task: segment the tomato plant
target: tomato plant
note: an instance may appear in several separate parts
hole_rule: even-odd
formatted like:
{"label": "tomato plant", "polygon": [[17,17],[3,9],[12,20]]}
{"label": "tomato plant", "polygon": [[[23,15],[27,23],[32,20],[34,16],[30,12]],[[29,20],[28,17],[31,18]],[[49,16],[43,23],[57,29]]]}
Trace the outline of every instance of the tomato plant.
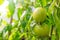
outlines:
{"label": "tomato plant", "polygon": [[0,0],[0,40],[60,40],[60,0]]}

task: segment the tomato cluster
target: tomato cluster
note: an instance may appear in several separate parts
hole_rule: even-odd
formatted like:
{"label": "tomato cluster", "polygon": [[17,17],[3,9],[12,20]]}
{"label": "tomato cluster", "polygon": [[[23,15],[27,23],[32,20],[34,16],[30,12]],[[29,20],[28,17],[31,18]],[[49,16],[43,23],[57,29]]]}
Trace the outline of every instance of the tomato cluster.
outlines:
{"label": "tomato cluster", "polygon": [[[37,23],[34,28],[34,33],[39,37],[44,37],[49,36],[49,28],[47,24],[46,23],[42,23],[43,22],[45,21],[46,17],[46,13],[47,13],[45,8],[41,7],[40,7],[36,8],[37,9],[33,12],[32,16],[33,14],[33,18],[36,22]],[[40,23],[41,23],[43,24],[37,24]]]}

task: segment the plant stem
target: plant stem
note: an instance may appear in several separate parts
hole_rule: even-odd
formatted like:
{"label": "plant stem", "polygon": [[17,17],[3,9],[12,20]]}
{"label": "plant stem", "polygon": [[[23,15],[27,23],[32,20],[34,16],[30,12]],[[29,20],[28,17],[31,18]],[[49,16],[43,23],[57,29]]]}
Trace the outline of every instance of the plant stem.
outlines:
{"label": "plant stem", "polygon": [[[10,23],[12,25],[13,16],[11,16]],[[12,30],[8,31],[8,34],[10,37],[11,31]]]}
{"label": "plant stem", "polygon": [[59,36],[56,28],[56,40],[59,40]]}
{"label": "plant stem", "polygon": [[[57,9],[57,14],[59,12],[60,2],[60,0],[56,0],[57,2],[58,7],[59,6]],[[59,36],[57,28],[56,28],[55,32],[56,30],[56,40],[59,40]]]}
{"label": "plant stem", "polygon": [[52,36],[53,28],[54,30],[54,25],[52,25],[50,34],[49,39],[50,40],[51,40]]}

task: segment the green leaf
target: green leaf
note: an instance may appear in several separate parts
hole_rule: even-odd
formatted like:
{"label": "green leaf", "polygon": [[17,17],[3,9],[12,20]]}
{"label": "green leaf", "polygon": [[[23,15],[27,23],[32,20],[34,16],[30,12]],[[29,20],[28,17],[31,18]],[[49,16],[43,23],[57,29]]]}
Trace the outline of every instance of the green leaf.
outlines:
{"label": "green leaf", "polygon": [[55,25],[59,35],[60,35],[60,21],[57,15],[57,9],[55,7],[54,12],[53,16],[54,16]]}
{"label": "green leaf", "polygon": [[19,20],[20,18],[20,17],[23,11],[22,9],[18,8],[18,13],[17,14]]}
{"label": "green leaf", "polygon": [[11,13],[8,11],[6,15],[7,18],[10,18],[11,17]]}
{"label": "green leaf", "polygon": [[41,0],[41,3],[43,7],[47,5],[46,0]]}
{"label": "green leaf", "polygon": [[20,38],[21,40],[25,39],[26,40],[27,36],[27,34],[26,33],[22,33],[20,36]]}
{"label": "green leaf", "polygon": [[9,24],[8,26],[7,24],[7,30],[10,31],[11,31],[12,27],[13,26]]}
{"label": "green leaf", "polygon": [[52,14],[52,12],[53,12],[56,1],[57,0],[54,0],[49,7],[48,12]]}
{"label": "green leaf", "polygon": [[27,11],[27,13],[25,17],[27,22],[29,19],[31,14],[31,10]]}
{"label": "green leaf", "polygon": [[52,34],[52,39],[50,40],[55,40],[55,38],[56,38],[54,34]]}
{"label": "green leaf", "polygon": [[53,0],[46,0],[49,5],[52,1]]}
{"label": "green leaf", "polygon": [[26,33],[22,33],[20,37],[21,38],[24,36],[26,36]]}
{"label": "green leaf", "polygon": [[22,22],[21,20],[21,25],[23,30],[25,31],[25,27],[27,23],[27,22],[23,20]]}
{"label": "green leaf", "polygon": [[34,5],[34,7],[38,7],[41,6],[41,1],[39,0],[34,0],[36,1]]}
{"label": "green leaf", "polygon": [[11,31],[12,27],[13,26],[9,24],[8,23],[6,27],[5,25],[5,29],[4,27],[3,32]]}
{"label": "green leaf", "polygon": [[34,36],[33,35],[32,40],[36,40]]}
{"label": "green leaf", "polygon": [[18,31],[16,31],[12,33],[11,34],[9,37],[9,40],[20,40],[20,32]]}
{"label": "green leaf", "polygon": [[3,35],[3,32],[0,32],[0,37],[4,36]]}
{"label": "green leaf", "polygon": [[11,13],[11,17],[14,13],[15,9],[15,5],[13,1],[14,0],[8,0],[9,2],[9,10]]}
{"label": "green leaf", "polygon": [[57,15],[60,20],[60,8],[57,8]]}

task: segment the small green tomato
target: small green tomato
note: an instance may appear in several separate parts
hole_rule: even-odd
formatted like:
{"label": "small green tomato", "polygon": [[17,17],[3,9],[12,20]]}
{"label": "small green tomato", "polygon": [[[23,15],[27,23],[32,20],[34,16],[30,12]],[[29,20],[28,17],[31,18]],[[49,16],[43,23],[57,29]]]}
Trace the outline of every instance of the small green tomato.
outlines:
{"label": "small green tomato", "polygon": [[37,7],[39,8],[36,8],[32,15],[34,20],[37,22],[43,22],[45,20],[46,16],[46,9],[42,7]]}

